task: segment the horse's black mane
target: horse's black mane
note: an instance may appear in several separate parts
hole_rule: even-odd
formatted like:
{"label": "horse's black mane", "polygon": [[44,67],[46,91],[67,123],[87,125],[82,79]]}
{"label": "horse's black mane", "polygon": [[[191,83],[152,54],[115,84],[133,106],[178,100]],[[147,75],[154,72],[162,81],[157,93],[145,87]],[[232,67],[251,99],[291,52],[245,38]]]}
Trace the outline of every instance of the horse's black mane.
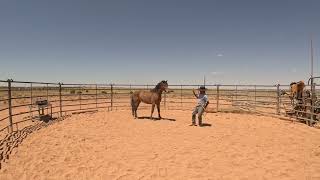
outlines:
{"label": "horse's black mane", "polygon": [[167,83],[167,82],[163,80],[164,81],[159,82],[155,87],[155,88],[150,90],[153,92],[158,92],[156,91],[160,90],[161,84],[163,83]]}
{"label": "horse's black mane", "polygon": [[293,84],[297,84],[297,82],[293,82],[289,85],[292,86]]}

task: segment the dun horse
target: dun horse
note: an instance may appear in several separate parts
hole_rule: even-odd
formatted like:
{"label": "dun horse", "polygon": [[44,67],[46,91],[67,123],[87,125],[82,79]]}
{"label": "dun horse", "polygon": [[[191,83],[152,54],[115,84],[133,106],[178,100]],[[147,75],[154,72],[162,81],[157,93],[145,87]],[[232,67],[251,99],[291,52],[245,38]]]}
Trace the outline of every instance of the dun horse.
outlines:
{"label": "dun horse", "polygon": [[132,115],[136,118],[137,118],[137,110],[139,106],[140,103],[143,102],[147,104],[152,104],[151,114],[150,118],[152,119],[153,118],[152,116],[154,111],[155,105],[157,106],[158,114],[160,119],[161,119],[160,110],[160,105],[162,92],[164,91],[166,92],[168,88],[168,84],[167,81],[160,81],[155,87],[155,88],[148,91],[142,90],[133,92],[131,96]]}

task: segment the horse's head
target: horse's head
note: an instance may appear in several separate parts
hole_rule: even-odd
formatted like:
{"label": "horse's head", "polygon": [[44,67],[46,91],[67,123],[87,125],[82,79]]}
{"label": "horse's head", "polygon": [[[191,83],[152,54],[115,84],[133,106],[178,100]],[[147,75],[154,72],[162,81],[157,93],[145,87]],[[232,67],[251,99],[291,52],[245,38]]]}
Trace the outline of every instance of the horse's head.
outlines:
{"label": "horse's head", "polygon": [[158,84],[158,88],[162,91],[163,91],[167,92],[168,90],[168,85],[167,81],[164,80],[162,81]]}
{"label": "horse's head", "polygon": [[168,90],[168,85],[167,81],[164,80],[160,82],[155,86],[155,88],[150,91],[157,92],[163,92],[163,91],[167,92]]}

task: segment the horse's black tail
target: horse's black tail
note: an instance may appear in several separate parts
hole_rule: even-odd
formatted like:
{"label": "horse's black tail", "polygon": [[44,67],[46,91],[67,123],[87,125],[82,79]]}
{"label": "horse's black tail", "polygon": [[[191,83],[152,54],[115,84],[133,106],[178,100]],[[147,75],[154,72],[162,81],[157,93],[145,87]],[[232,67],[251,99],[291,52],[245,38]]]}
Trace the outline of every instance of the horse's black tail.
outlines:
{"label": "horse's black tail", "polygon": [[133,92],[129,92],[131,93],[131,101],[132,113],[133,117],[134,115],[135,108],[133,96]]}

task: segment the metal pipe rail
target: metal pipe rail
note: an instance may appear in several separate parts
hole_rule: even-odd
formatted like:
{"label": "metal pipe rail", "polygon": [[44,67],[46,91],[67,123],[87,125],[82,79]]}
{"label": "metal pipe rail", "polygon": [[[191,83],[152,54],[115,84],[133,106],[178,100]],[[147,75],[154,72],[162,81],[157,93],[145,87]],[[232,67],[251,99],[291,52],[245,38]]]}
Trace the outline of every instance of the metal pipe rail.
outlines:
{"label": "metal pipe rail", "polygon": [[[0,82],[8,84],[3,86],[0,92],[7,92],[2,94],[3,98],[0,97],[0,112],[4,112],[8,111],[8,115],[0,116],[0,122],[9,120],[7,127],[11,133],[13,130],[13,124],[19,124],[21,115],[36,111],[28,111],[22,108],[28,108],[33,104],[33,100],[39,98],[47,99],[51,104],[53,109],[58,110],[54,114],[59,113],[58,117],[68,112],[73,112],[81,110],[103,109],[112,110],[112,108],[130,108],[130,102],[129,100],[131,92],[135,90],[150,89],[154,88],[154,85],[146,84],[137,84],[89,83],[85,84],[73,83],[53,83],[25,81],[16,81],[9,79],[8,81],[0,80]],[[218,113],[220,108],[230,108],[237,107],[247,109],[251,111],[257,112],[263,109],[274,109],[274,114],[281,114],[283,107],[279,104],[287,101],[280,96],[280,87],[290,87],[286,85],[233,85],[207,84],[209,100],[211,101],[209,106],[214,107]],[[166,110],[173,105],[182,109],[188,106],[193,107],[195,103],[195,99],[191,91],[193,88],[201,86],[198,84],[190,84],[184,85],[174,84],[169,86],[174,92],[163,94],[163,99],[162,104]],[[1,102],[9,102],[3,108]],[[28,100],[30,103],[23,102],[18,100]],[[24,84],[29,86],[20,86]],[[271,113],[269,111],[264,113]],[[228,101],[227,103],[223,101]]]}

